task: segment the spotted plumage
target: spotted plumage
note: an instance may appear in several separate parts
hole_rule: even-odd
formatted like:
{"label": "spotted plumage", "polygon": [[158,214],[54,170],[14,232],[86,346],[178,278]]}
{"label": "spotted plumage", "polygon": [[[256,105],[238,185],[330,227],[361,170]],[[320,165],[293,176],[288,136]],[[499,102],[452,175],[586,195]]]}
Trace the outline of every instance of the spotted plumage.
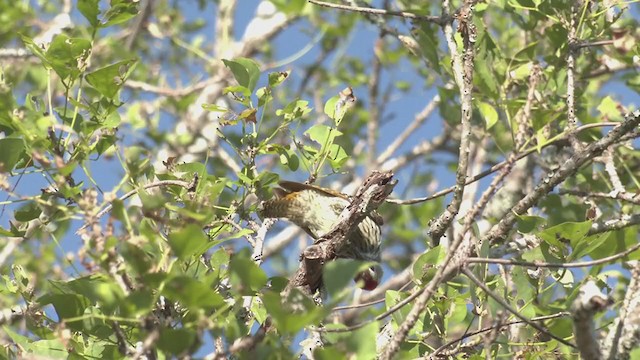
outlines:
{"label": "spotted plumage", "polygon": [[[312,185],[288,181],[280,181],[280,188],[274,189],[275,198],[262,204],[260,212],[263,217],[280,218],[285,218],[302,228],[306,232],[315,240],[330,231],[333,226],[337,221],[341,212],[350,202],[347,195],[327,189]],[[380,258],[381,228],[382,220],[379,214],[373,212],[358,224],[357,228],[336,252],[337,257],[351,259],[379,262]],[[355,278],[363,280],[365,289],[370,290],[376,287],[380,279],[382,270],[378,264]]]}

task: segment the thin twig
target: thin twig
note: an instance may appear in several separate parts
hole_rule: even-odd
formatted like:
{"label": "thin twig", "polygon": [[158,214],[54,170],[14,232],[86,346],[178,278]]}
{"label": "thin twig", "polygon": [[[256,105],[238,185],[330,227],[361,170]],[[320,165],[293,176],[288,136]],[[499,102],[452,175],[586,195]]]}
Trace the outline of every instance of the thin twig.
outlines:
{"label": "thin twig", "polygon": [[[410,205],[428,201],[448,194],[455,190],[456,186],[451,186],[451,187],[441,190],[429,196],[404,200],[389,198],[386,202],[401,205]],[[506,159],[492,166],[488,169],[466,180],[465,185],[475,182],[499,170],[503,167],[508,165],[510,160]],[[618,122],[604,122],[600,123],[597,123],[582,125],[575,131],[578,132],[598,127],[611,126],[617,126],[621,124]],[[533,147],[519,154],[516,159],[516,162],[534,153],[539,151],[539,148]],[[545,148],[558,142],[566,139],[567,133],[560,135],[544,144],[541,148]],[[382,167],[385,169],[388,167]]]}
{"label": "thin twig", "polygon": [[378,39],[375,41],[372,62],[373,62],[372,67],[371,74],[368,85],[369,91],[369,117],[367,123],[367,146],[366,161],[367,171],[372,171],[376,166],[376,146],[380,121],[380,105],[378,99],[380,74],[382,70],[382,64],[380,59],[377,54],[381,54],[384,50],[383,33],[381,33]]}
{"label": "thin twig", "polygon": [[576,46],[578,42],[577,38],[578,16],[578,7],[582,5],[580,1],[573,1],[571,8],[571,16],[569,28],[568,43],[569,48],[567,58],[567,106],[568,138],[571,145],[574,150],[579,150],[581,146],[575,134],[578,122],[576,115],[575,88],[576,84],[576,59],[579,48]]}
{"label": "thin twig", "polygon": [[483,258],[471,257],[466,260],[467,264],[476,263],[497,264],[517,266],[540,268],[574,268],[595,266],[608,263],[625,257],[637,250],[640,249],[640,243],[637,244],[622,252],[610,256],[595,260],[570,263],[559,263],[537,262],[518,261],[509,259],[499,259]]}
{"label": "thin twig", "polygon": [[[427,154],[430,154],[445,147],[451,137],[452,129],[445,124],[443,132],[431,140],[425,140],[413,147],[410,151],[403,155],[391,158],[380,165],[380,169],[384,171],[390,170],[395,172],[404,167],[411,164],[416,158],[421,157]],[[398,201],[396,200],[388,200],[388,202]]]}
{"label": "thin twig", "polygon": [[437,109],[441,99],[439,95],[437,95],[417,114],[416,114],[413,120],[398,137],[396,137],[393,141],[382,153],[377,160],[378,164],[384,163],[411,135],[421,126],[435,109]]}
{"label": "thin twig", "polygon": [[364,7],[359,7],[337,4],[314,0],[306,0],[310,3],[324,7],[336,9],[370,14],[401,17],[407,19],[411,19],[425,21],[441,25],[446,21],[444,18],[436,16],[425,16],[403,11],[395,11]]}
{"label": "thin twig", "polygon": [[[487,327],[471,332],[467,333],[460,337],[456,339],[450,341],[436,349],[431,353],[427,359],[433,360],[435,359],[439,359],[438,355],[442,352],[447,348],[468,338],[474,336],[479,335],[486,332],[498,329],[499,330],[506,327],[519,324],[526,323],[525,321],[521,320],[509,321],[511,322],[501,323]],[[568,312],[562,312],[558,313],[544,316],[534,317],[529,320],[531,321],[542,321],[568,316],[572,315]]]}
{"label": "thin twig", "polygon": [[[156,187],[169,186],[180,186],[190,191],[194,190],[197,183],[197,175],[193,180],[189,182],[182,180],[163,180],[143,185],[142,188],[144,189],[148,189]],[[106,207],[97,214],[93,220],[96,221],[99,219],[111,210],[113,206],[113,203],[109,203]],[[117,199],[123,201],[134,195],[138,193],[139,189],[135,189],[128,192],[122,196]],[[90,226],[90,223],[86,223],[75,232],[77,236],[81,231]]]}
{"label": "thin twig", "polygon": [[466,267],[462,267],[461,272],[467,276],[473,283],[484,291],[488,296],[492,298],[504,308],[523,321],[534,328],[543,333],[548,335],[559,342],[572,348],[575,348],[575,346],[569,342],[555,335],[536,323],[522,315],[521,313],[514,308],[503,299],[486,286],[486,284],[484,283],[475,276],[471,270]]}
{"label": "thin twig", "polygon": [[178,98],[186,96],[192,93],[200,90],[209,85],[212,81],[219,80],[214,78],[211,78],[206,80],[198,82],[192,85],[183,88],[173,89],[168,87],[164,87],[150,84],[145,82],[133,80],[127,80],[123,85],[128,88],[135,90],[139,90],[165,96]]}
{"label": "thin twig", "polygon": [[612,192],[608,193],[598,192],[589,192],[580,190],[562,189],[557,192],[561,195],[571,195],[583,197],[588,198],[602,198],[614,200],[620,200],[624,201],[629,202],[636,205],[640,205],[640,196],[633,193],[626,192]]}

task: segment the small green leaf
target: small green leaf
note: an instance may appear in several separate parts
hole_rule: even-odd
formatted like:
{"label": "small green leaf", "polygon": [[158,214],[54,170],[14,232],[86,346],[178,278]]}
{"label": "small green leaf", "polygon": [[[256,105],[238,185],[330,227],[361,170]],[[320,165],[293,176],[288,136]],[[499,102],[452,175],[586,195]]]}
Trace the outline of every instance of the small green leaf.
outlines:
{"label": "small green leaf", "polygon": [[540,226],[546,223],[546,219],[536,216],[525,215],[517,216],[517,228],[520,233],[529,233],[534,231]]}
{"label": "small green leaf", "polygon": [[592,223],[591,221],[579,222],[581,223],[571,222],[562,223],[544,230],[537,235],[550,245],[561,247],[564,247],[563,243],[568,241],[574,249],[580,241],[585,239],[586,235],[591,227]]}
{"label": "small green leaf", "polygon": [[412,266],[413,278],[419,284],[427,283],[435,274],[437,267],[444,259],[445,253],[442,247],[439,245],[419,256]]}
{"label": "small green leaf", "polygon": [[344,164],[349,158],[346,152],[340,145],[336,144],[332,144],[329,149],[328,159],[330,163],[332,168],[337,171],[341,169]]}
{"label": "small green leaf", "polygon": [[530,61],[525,63],[518,66],[514,69],[509,72],[509,76],[514,80],[518,81],[527,79],[530,77],[533,65]]}
{"label": "small green leaf", "polygon": [[419,45],[419,50],[428,63],[437,73],[441,73],[438,51],[439,48],[438,43],[438,34],[439,28],[428,24],[424,24],[419,27],[412,30],[412,34]]}
{"label": "small green leaf", "polygon": [[623,119],[621,113],[620,104],[614,100],[611,96],[605,96],[601,101],[597,108],[603,118],[609,121],[620,121]]}
{"label": "small green leaf", "polygon": [[292,71],[289,70],[285,71],[269,73],[268,78],[270,88],[271,87],[275,87],[279,85],[286,80],[289,76],[291,72]]}
{"label": "small green leaf", "polygon": [[239,85],[248,89],[250,94],[254,90],[260,75],[260,70],[258,64],[253,60],[245,58],[237,58],[232,60],[222,59],[223,63],[230,69]]}
{"label": "small green leaf", "polygon": [[168,238],[170,247],[179,259],[186,260],[193,256],[200,256],[206,249],[208,242],[207,238],[200,227],[194,224],[190,224],[185,227],[175,232],[170,233]]}
{"label": "small green leaf", "polygon": [[[346,332],[326,332],[323,336],[327,341],[328,345],[323,347],[318,347],[314,353],[314,358],[320,360],[332,360],[336,359],[336,355],[343,358],[366,359],[375,359],[377,354],[376,349],[376,342],[371,340],[376,338],[378,334],[379,324],[376,322],[372,322],[354,331]],[[341,329],[345,326],[341,324],[327,324],[326,329]]]}
{"label": "small green leaf", "polygon": [[479,101],[477,104],[480,113],[485,120],[486,128],[487,130],[491,128],[498,120],[498,114],[494,107],[488,103]]}
{"label": "small green leaf", "polygon": [[163,327],[161,329],[159,341],[157,343],[158,348],[171,354],[177,356],[189,350],[197,339],[196,330],[194,329],[179,328],[175,329]]}
{"label": "small green leaf", "polygon": [[[91,305],[90,300],[83,296],[74,294],[48,294],[38,298],[38,303],[42,306],[52,304],[60,321],[64,321],[65,319],[76,318],[82,316],[87,308]],[[74,330],[79,331],[83,329],[81,321],[69,321],[65,321],[67,326]]]}
{"label": "small green leaf", "polygon": [[35,55],[41,59],[45,65],[54,70],[61,78],[65,80],[69,79],[76,80],[87,65],[86,60],[91,52],[91,41],[83,38],[71,38],[64,34],[59,34],[54,37],[47,50],[43,52],[39,45],[34,43],[32,39],[25,36],[22,37],[23,41],[28,49]]}
{"label": "small green leaf", "polygon": [[227,108],[213,104],[202,104],[202,108],[205,110],[215,112],[227,112],[228,110]]}
{"label": "small green leaf", "polygon": [[138,2],[134,1],[120,0],[115,0],[110,2],[112,7],[106,12],[104,17],[105,21],[102,27],[106,27],[123,23],[136,16],[139,12],[137,6]]}
{"label": "small green leaf", "polygon": [[303,133],[306,135],[312,140],[321,145],[323,150],[327,146],[333,143],[334,139],[338,136],[342,135],[342,132],[323,124],[316,124]]}
{"label": "small green leaf", "polygon": [[168,298],[179,302],[188,308],[194,310],[210,310],[222,308],[226,304],[222,296],[214,291],[212,285],[217,279],[212,276],[205,276],[197,280],[187,276],[181,275],[170,279],[165,285],[161,293]]}
{"label": "small green leaf", "polygon": [[595,250],[603,244],[610,237],[611,233],[607,232],[586,237],[583,241],[579,241],[574,247],[573,245],[573,251],[567,260],[576,260],[581,258],[585,256],[590,256],[591,258],[595,258],[592,253]]}
{"label": "small green leaf", "polygon": [[0,140],[0,172],[4,173],[12,171],[15,166],[23,155],[25,147],[24,140],[19,138],[4,138]]}
{"label": "small green leaf", "polygon": [[294,288],[284,300],[279,293],[272,291],[268,291],[263,295],[262,299],[268,314],[272,316],[275,325],[279,332],[284,333],[294,334],[309,325],[315,324],[326,316],[330,310],[319,307],[307,296],[303,294],[297,289]]}
{"label": "small green leaf", "polygon": [[16,220],[22,222],[26,222],[38,218],[42,212],[41,208],[33,201],[29,201],[28,203],[22,206],[14,212],[14,216]]}
{"label": "small green leaf", "polygon": [[243,295],[252,295],[261,289],[266,285],[268,278],[264,272],[250,257],[249,249],[244,249],[232,256],[229,264],[230,278],[231,283],[237,292]]}
{"label": "small green leaf", "polygon": [[87,82],[99,92],[106,97],[113,100],[133,70],[137,62],[138,61],[131,59],[133,60],[124,60],[105,67],[101,68],[86,75]]}
{"label": "small green leaf", "polygon": [[340,123],[342,119],[346,113],[346,107],[341,107],[340,109],[336,109],[339,100],[341,96],[337,95],[329,99],[325,104],[324,109],[324,113],[332,119],[336,124]]}
{"label": "small green leaf", "polygon": [[88,20],[92,27],[98,27],[99,23],[98,17],[99,11],[99,0],[78,0],[77,5],[78,9],[87,20]]}
{"label": "small green leaf", "polygon": [[324,266],[323,277],[324,284],[328,293],[331,297],[335,297],[339,296],[341,292],[351,284],[356,276],[359,272],[367,269],[371,265],[368,263],[362,263],[364,262],[348,259],[336,259],[336,260],[329,262]]}

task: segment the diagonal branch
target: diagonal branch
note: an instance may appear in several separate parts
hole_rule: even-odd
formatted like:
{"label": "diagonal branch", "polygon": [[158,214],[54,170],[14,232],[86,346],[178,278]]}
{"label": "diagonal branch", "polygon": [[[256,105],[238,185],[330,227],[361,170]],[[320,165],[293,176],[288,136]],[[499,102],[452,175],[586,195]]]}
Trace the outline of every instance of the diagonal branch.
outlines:
{"label": "diagonal branch", "polygon": [[599,155],[622,136],[636,128],[640,122],[640,109],[633,113],[627,114],[625,121],[615,128],[602,138],[583,149],[578,151],[564,163],[558,169],[547,174],[543,180],[536,186],[534,190],[517,203],[508,214],[484,236],[482,240],[493,243],[505,238],[520,215],[524,214],[527,210],[534,206],[545,195],[552,191],[554,187],[579,170],[580,167],[590,160]]}
{"label": "diagonal branch", "polygon": [[314,0],[306,0],[310,3],[324,7],[369,14],[392,16],[401,17],[406,19],[419,20],[434,23],[441,25],[445,22],[445,18],[436,16],[425,16],[403,11],[395,11],[365,7],[350,6]]}

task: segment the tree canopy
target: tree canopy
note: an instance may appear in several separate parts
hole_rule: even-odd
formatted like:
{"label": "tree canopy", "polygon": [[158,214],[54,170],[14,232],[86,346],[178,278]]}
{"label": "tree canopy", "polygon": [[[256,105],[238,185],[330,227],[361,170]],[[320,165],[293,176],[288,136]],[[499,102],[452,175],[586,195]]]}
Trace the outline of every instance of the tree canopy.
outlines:
{"label": "tree canopy", "polygon": [[[57,0],[0,3],[0,275],[1,358],[293,358],[517,358],[640,359],[640,244],[639,240],[640,172],[638,91],[640,87],[639,11],[636,2],[527,0],[477,2],[472,0],[316,1],[297,0],[139,1]],[[279,180],[304,181],[352,196],[332,231],[314,244],[306,232],[287,221],[259,217],[261,204],[272,197]],[[374,291],[362,291],[352,279],[371,263],[335,258],[331,251],[373,210],[381,215],[383,280]],[[320,291],[307,287],[306,272],[322,279]]]}

